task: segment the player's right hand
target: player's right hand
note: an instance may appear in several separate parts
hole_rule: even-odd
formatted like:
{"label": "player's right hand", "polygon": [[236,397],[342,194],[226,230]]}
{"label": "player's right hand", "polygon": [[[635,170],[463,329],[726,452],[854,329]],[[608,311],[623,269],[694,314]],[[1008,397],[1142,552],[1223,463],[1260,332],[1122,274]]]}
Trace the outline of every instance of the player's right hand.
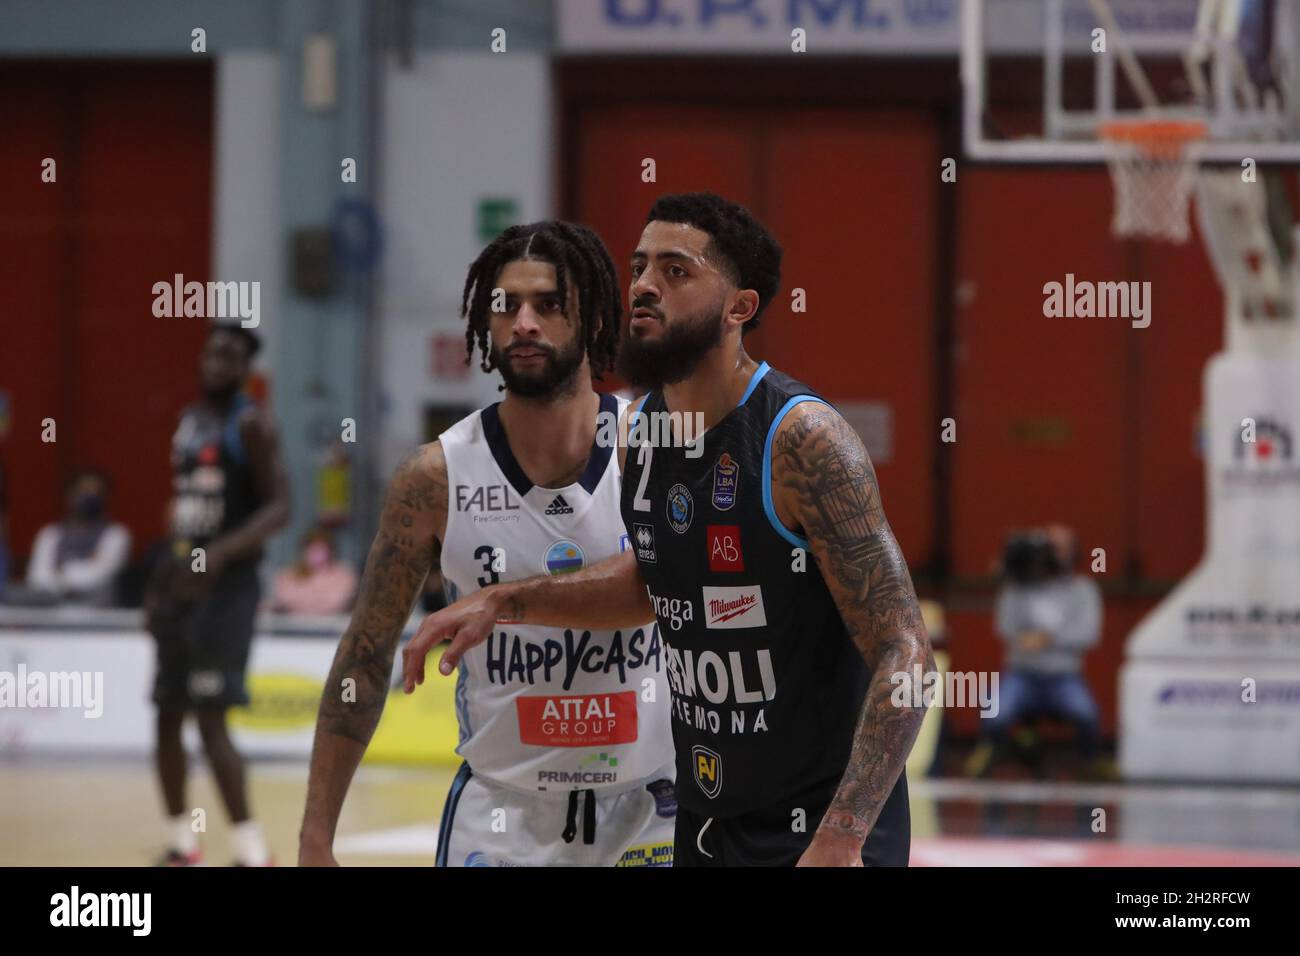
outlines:
{"label": "player's right hand", "polygon": [[426,617],[413,637],[403,649],[403,670],[405,693],[410,694],[425,679],[425,664],[427,655],[439,644],[450,639],[451,645],[443,654],[440,666],[441,674],[450,675],[465,652],[489,638],[498,619],[500,604],[496,588],[488,586]]}

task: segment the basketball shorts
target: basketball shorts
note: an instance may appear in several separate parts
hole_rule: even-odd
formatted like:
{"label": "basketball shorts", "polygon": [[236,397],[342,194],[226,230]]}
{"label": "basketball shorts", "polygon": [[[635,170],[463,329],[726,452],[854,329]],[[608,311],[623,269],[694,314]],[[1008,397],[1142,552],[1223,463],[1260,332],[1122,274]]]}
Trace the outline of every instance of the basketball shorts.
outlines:
{"label": "basketball shorts", "polygon": [[[778,804],[724,819],[714,819],[680,807],[677,815],[674,866],[794,866],[807,848],[820,821],[834,796],[838,779],[812,789],[809,793],[782,801]],[[910,852],[910,813],[905,773],[899,778],[863,848],[862,859],[865,866],[908,866]]]}
{"label": "basketball shorts", "polygon": [[630,789],[612,793],[589,790],[539,792],[531,794],[509,789],[477,776],[466,763],[461,766],[448,795],[439,832],[437,866],[672,866],[676,804],[671,763],[647,781]]}
{"label": "basketball shorts", "polygon": [[165,598],[151,622],[157,646],[157,670],[152,699],[157,705],[175,707],[226,708],[250,703],[245,678],[260,594],[257,563],[250,561],[225,569],[206,595],[196,602]]}

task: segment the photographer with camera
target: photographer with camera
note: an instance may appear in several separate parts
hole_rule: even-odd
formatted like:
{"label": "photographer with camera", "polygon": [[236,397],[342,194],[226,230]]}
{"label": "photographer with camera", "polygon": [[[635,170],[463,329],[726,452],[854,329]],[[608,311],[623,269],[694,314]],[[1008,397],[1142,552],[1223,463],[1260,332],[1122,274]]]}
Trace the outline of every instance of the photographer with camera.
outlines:
{"label": "photographer with camera", "polygon": [[1082,673],[1082,655],[1099,641],[1102,619],[1101,591],[1091,577],[1075,572],[1079,551],[1076,534],[1059,524],[1009,535],[1003,559],[1005,579],[996,599],[995,629],[1008,650],[1000,681],[998,713],[984,721],[983,739],[966,764],[969,776],[984,776],[1005,743],[1008,732],[1018,721],[1047,714],[1073,723],[1077,729],[1080,749],[1092,775],[1107,775],[1097,761],[1099,737],[1099,710]]}

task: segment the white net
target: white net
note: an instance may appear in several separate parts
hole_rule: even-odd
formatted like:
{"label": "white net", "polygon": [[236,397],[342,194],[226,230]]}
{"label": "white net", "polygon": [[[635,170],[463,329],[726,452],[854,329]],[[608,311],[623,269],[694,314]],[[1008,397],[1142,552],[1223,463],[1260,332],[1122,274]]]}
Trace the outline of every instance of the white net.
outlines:
{"label": "white net", "polygon": [[1188,149],[1205,134],[1201,124],[1146,120],[1109,124],[1102,129],[1102,138],[1108,145],[1108,158],[1115,194],[1112,233],[1118,237],[1149,238],[1184,244],[1190,237],[1189,207],[1196,181],[1197,164]]}

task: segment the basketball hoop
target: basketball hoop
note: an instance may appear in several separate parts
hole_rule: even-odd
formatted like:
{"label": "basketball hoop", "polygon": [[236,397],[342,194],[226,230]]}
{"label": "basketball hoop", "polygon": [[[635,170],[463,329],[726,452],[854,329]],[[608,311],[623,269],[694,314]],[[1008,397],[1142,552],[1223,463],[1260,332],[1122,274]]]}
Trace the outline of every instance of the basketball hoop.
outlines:
{"label": "basketball hoop", "polygon": [[1154,238],[1183,244],[1190,236],[1188,210],[1195,183],[1197,164],[1190,148],[1205,137],[1207,130],[1205,123],[1159,119],[1142,119],[1107,123],[1100,126],[1099,134],[1107,149],[1107,157],[1115,190],[1115,202],[1112,232],[1118,237]]}

